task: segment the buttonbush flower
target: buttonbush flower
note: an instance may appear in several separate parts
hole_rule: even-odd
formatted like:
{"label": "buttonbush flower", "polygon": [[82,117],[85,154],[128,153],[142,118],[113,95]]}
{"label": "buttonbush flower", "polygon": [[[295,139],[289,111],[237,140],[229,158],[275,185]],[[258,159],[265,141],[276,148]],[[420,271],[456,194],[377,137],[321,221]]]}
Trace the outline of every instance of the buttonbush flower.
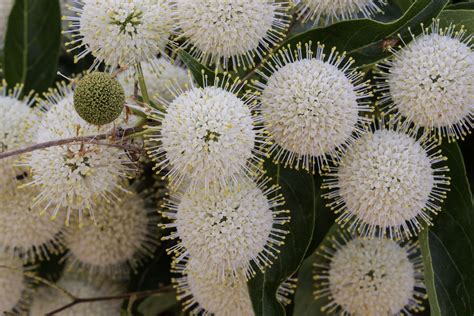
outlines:
{"label": "buttonbush flower", "polygon": [[[31,145],[33,141],[36,126],[40,118],[39,111],[32,109],[33,98],[31,98],[31,94],[24,98],[20,98],[22,91],[22,87],[18,86],[9,90],[4,80],[0,86],[0,152],[5,152],[10,151]],[[16,165],[17,157],[10,157],[0,160],[0,199],[3,194],[12,194],[19,183],[18,181],[27,176],[26,169]]]}
{"label": "buttonbush flower", "polygon": [[78,51],[76,61],[91,53],[95,58],[95,62],[92,66],[93,69],[103,62],[107,65],[113,67],[130,65],[149,60],[159,53],[163,54],[173,27],[173,20],[170,0],[141,0],[127,1],[105,0],[76,0],[75,5],[72,9],[77,15],[64,18],[70,22],[70,31],[73,40],[67,44],[74,47],[70,50]]}
{"label": "buttonbush flower", "polygon": [[159,171],[164,171],[174,187],[178,187],[185,177],[190,180],[190,190],[200,185],[206,188],[215,183],[225,186],[230,182],[236,182],[235,177],[252,173],[260,168],[262,151],[266,141],[261,130],[257,125],[261,123],[261,117],[251,114],[257,103],[253,94],[249,94],[240,99],[238,95],[240,91],[239,82],[230,83],[230,77],[220,80],[216,79],[213,85],[207,85],[203,88],[194,86],[189,90],[179,93],[172,102],[165,103],[165,112],[154,111],[149,118],[159,124],[148,126],[149,133],[146,140],[149,156],[157,162],[156,167]]}
{"label": "buttonbush flower", "polygon": [[439,27],[439,23],[435,20],[430,28],[424,28],[422,34],[416,37],[412,34],[413,41],[397,50],[391,49],[395,57],[380,66],[382,80],[377,87],[382,93],[381,103],[387,113],[394,114],[394,121],[399,121],[402,117],[406,119],[405,125],[412,124],[440,137],[448,137],[449,139],[462,138],[470,132],[473,126],[474,116],[474,58],[472,34],[467,34],[464,28],[456,29],[453,25],[444,29]]}
{"label": "buttonbush flower", "polygon": [[320,24],[325,25],[337,22],[343,20],[354,19],[358,17],[363,17],[368,18],[377,13],[382,12],[381,8],[387,2],[384,0],[301,0],[298,5],[298,17],[305,22],[312,21],[316,24]]}
{"label": "buttonbush flower", "polygon": [[219,64],[226,68],[245,67],[253,65],[256,57],[262,58],[270,46],[277,44],[284,36],[289,23],[289,17],[287,13],[290,4],[284,1],[266,0],[176,0],[176,8],[177,26],[181,32],[181,37],[185,37],[184,47],[191,46],[191,53],[203,63],[214,64]]}
{"label": "buttonbush flower", "polygon": [[273,142],[270,151],[275,162],[314,172],[325,168],[328,164],[327,157],[338,159],[341,152],[345,148],[353,143],[358,134],[364,132],[362,124],[367,123],[368,119],[358,114],[371,111],[368,103],[361,100],[370,96],[368,82],[362,82],[362,74],[350,69],[354,61],[336,52],[334,48],[330,51],[329,57],[324,54],[324,46],[319,44],[314,48],[310,42],[303,45],[299,43],[294,51],[289,47],[281,50],[275,54],[260,73],[262,81],[253,82],[257,89],[261,91],[261,111],[268,131]]}
{"label": "buttonbush flower", "polygon": [[297,279],[295,278],[290,277],[278,287],[276,295],[277,301],[281,304],[285,306],[291,304],[292,300],[292,298],[291,298],[295,293],[297,286]]}
{"label": "buttonbush flower", "polygon": [[[50,147],[46,149],[32,152],[21,165],[31,168],[32,180],[25,185],[37,188],[41,192],[35,197],[33,207],[41,204],[42,212],[50,211],[53,219],[57,217],[58,213],[63,208],[66,212],[66,225],[70,222],[71,211],[77,212],[79,223],[82,224],[84,212],[95,221],[94,213],[95,203],[99,200],[111,202],[119,200],[118,192],[126,192],[123,185],[132,168],[130,160],[122,149],[90,143],[73,143],[65,145]],[[80,136],[88,136],[107,132],[113,129],[113,125],[95,126],[87,123],[78,116],[74,108],[72,91],[70,87],[65,85],[60,85],[58,90],[53,91],[40,103],[48,110],[38,129],[35,141],[39,143]]]}
{"label": "buttonbush flower", "polygon": [[449,171],[444,162],[446,159],[437,148],[437,142],[433,140],[420,141],[401,130],[387,129],[382,128],[360,138],[348,151],[337,168],[333,168],[325,180],[324,187],[332,191],[324,195],[331,200],[330,207],[339,215],[337,222],[352,231],[358,231],[364,237],[386,236],[395,239],[410,237],[417,234],[422,228],[422,223],[431,224],[432,215],[437,214],[440,210],[440,204],[445,197],[449,181],[445,172]]}
{"label": "buttonbush flower", "polygon": [[182,301],[184,310],[189,310],[191,315],[213,315],[226,316],[239,315],[252,316],[254,313],[248,290],[245,274],[240,271],[233,275],[219,280],[206,268],[206,264],[199,263],[191,259],[188,263],[176,265],[176,272],[182,275],[178,278],[173,279],[174,286],[176,287],[178,295],[178,299]]}
{"label": "buttonbush flower", "polygon": [[346,236],[332,238],[329,245],[324,247],[320,250],[321,262],[315,263],[315,299],[325,299],[325,304],[321,309],[329,314],[354,315],[409,315],[424,309],[421,299],[426,297],[423,281],[423,265],[418,242],[408,242],[402,245],[390,240],[366,240],[359,238],[350,239]]}
{"label": "buttonbush flower", "polygon": [[63,251],[63,246],[62,231],[63,223],[56,221],[52,222],[47,218],[38,214],[37,210],[31,207],[33,197],[38,193],[28,187],[27,189],[17,190],[10,194],[0,197],[0,249],[5,253],[13,255],[18,255],[26,262],[34,262],[37,260],[48,260],[50,253],[56,254]]}
{"label": "buttonbush flower", "polygon": [[156,235],[156,217],[146,209],[144,200],[139,196],[135,194],[126,197],[123,201],[113,205],[106,203],[99,203],[96,208],[101,210],[97,215],[97,224],[91,223],[80,228],[75,226],[68,229],[65,240],[70,252],[65,257],[73,270],[86,270],[91,276],[105,274],[114,277],[122,277],[128,274],[128,266],[134,270],[148,257],[152,256],[158,242]]}
{"label": "buttonbush flower", "polygon": [[242,178],[239,182],[224,189],[212,190],[214,194],[207,194],[201,186],[194,192],[188,190],[184,193],[174,193],[166,206],[168,210],[164,212],[165,216],[172,219],[172,223],[162,225],[162,227],[177,229],[164,239],[179,238],[179,243],[168,250],[177,254],[177,262],[188,255],[199,262],[206,262],[207,269],[214,272],[219,278],[224,278],[227,270],[236,273],[243,268],[247,278],[254,274],[254,265],[263,270],[264,267],[270,265],[278,252],[277,248],[282,244],[287,232],[284,226],[289,220],[286,210],[277,210],[284,202],[281,194],[277,194],[278,185],[267,186],[268,180],[254,182],[247,178]]}

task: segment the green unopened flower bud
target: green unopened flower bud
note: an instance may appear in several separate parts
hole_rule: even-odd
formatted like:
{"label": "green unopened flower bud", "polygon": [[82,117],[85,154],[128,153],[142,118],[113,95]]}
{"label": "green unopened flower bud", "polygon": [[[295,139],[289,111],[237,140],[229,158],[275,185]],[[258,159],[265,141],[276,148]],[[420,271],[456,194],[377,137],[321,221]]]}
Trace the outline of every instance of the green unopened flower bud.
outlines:
{"label": "green unopened flower bud", "polygon": [[93,72],[83,77],[77,84],[74,94],[74,106],[76,111],[80,117],[89,123],[96,125],[105,125],[117,119],[123,110],[125,102],[125,96],[124,91],[120,83],[109,74],[101,72]]}

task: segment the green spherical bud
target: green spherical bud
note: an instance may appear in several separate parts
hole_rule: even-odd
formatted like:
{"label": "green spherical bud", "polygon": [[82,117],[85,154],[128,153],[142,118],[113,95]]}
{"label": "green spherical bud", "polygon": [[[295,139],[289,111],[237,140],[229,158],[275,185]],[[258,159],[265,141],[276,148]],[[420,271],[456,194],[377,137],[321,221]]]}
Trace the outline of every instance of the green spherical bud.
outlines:
{"label": "green spherical bud", "polygon": [[107,124],[117,119],[123,110],[125,102],[125,94],[123,88],[118,81],[109,74],[101,72],[93,72],[83,77],[77,84],[74,93],[74,106],[76,111],[80,117],[89,123],[96,125],[102,125]]}

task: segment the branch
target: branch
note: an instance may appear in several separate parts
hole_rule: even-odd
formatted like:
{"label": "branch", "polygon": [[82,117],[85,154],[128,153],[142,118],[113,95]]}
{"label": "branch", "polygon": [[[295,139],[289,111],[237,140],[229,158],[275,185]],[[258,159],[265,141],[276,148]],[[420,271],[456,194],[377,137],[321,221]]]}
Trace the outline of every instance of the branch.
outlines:
{"label": "branch", "polygon": [[65,310],[78,304],[95,302],[104,301],[117,300],[126,299],[132,297],[136,299],[151,296],[155,294],[165,293],[174,291],[173,287],[164,287],[164,288],[152,290],[136,292],[126,293],[118,295],[113,296],[109,296],[90,298],[76,298],[71,302],[57,309],[46,314],[47,315],[54,315]]}
{"label": "branch", "polygon": [[121,138],[139,132],[143,131],[143,129],[131,128],[126,129],[117,131],[109,133],[87,136],[75,137],[46,142],[37,144],[27,147],[2,153],[0,153],[0,160],[6,158],[31,152],[56,146],[61,146],[67,144],[87,142],[91,144],[114,147],[130,151],[143,151],[138,147],[124,144],[109,142],[102,142],[99,140],[104,140],[110,138]]}

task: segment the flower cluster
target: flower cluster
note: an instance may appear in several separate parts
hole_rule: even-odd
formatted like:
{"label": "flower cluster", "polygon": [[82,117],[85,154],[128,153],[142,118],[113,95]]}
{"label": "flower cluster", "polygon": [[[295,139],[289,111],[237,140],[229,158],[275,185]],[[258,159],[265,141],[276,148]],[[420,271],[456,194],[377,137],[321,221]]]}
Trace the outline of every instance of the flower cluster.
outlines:
{"label": "flower cluster", "polygon": [[[171,256],[172,283],[185,310],[194,315],[255,315],[247,282],[260,273],[273,273],[272,266],[281,273],[265,291],[282,305],[289,305],[297,287],[298,262],[305,256],[314,261],[314,298],[325,313],[340,315],[407,315],[424,309],[423,261],[416,235],[427,226],[433,225],[450,189],[450,170],[439,144],[462,139],[473,130],[474,60],[472,37],[464,28],[441,28],[438,21],[409,38],[400,36],[402,46],[386,48],[387,59],[372,67],[361,67],[353,54],[309,39],[308,32],[297,44],[288,28],[295,25],[319,28],[342,20],[371,17],[385,9],[386,0],[207,0],[61,0],[66,17],[67,50],[77,61],[91,58],[86,73],[64,76],[70,83],[60,83],[41,95],[2,83],[0,93],[0,312],[22,313],[27,307],[30,315],[43,315],[62,308],[75,298],[80,300],[64,310],[65,315],[120,315],[121,302],[110,297],[123,292],[125,282],[141,288],[158,260],[141,272],[142,263],[162,251]],[[335,225],[318,247],[314,239],[299,247],[295,230],[307,217],[305,206],[287,175],[301,172],[309,179],[319,178],[328,208],[336,214]],[[51,259],[64,265],[64,273],[50,278],[33,277],[42,284],[32,293],[28,270],[23,265]],[[0,5],[0,46],[3,41],[5,14],[10,11],[12,0]],[[130,272],[141,273],[139,282],[131,282]],[[282,267],[295,252],[294,267]],[[132,311],[135,295],[124,294]],[[315,255],[297,253],[301,249],[317,249]],[[271,163],[277,164],[274,175],[268,175]],[[79,299],[97,297],[100,303]]]}

